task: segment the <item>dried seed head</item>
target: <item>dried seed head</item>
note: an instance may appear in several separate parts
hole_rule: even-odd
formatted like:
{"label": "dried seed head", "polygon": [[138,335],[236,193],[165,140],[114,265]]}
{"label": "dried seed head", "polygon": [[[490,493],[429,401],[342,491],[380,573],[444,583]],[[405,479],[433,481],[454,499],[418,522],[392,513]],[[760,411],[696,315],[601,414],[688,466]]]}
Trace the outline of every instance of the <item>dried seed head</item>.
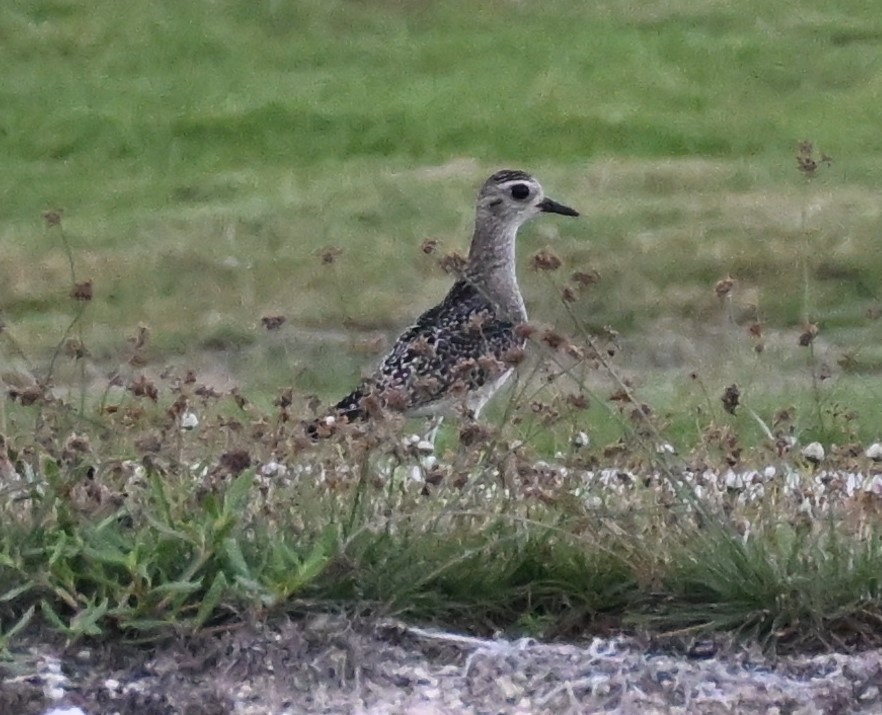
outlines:
{"label": "dried seed head", "polygon": [[480,443],[486,442],[492,435],[490,429],[476,422],[469,422],[462,427],[459,434],[460,443],[465,446],[471,446]]}
{"label": "dried seed head", "polygon": [[79,283],[75,283],[70,293],[70,297],[74,299],[74,300],[87,302],[92,300],[93,296],[93,285],[91,280]]}
{"label": "dried seed head", "polygon": [[319,250],[318,254],[323,265],[329,265],[334,264],[339,257],[343,253],[343,249],[333,246],[328,246]]}
{"label": "dried seed head", "polygon": [[383,404],[379,396],[376,393],[372,392],[362,397],[359,403],[360,406],[364,412],[364,414],[371,418],[377,418],[382,416],[383,412]]}
{"label": "dried seed head", "polygon": [[652,416],[653,412],[652,408],[647,403],[641,403],[632,409],[628,416],[632,422],[639,425],[643,423]]}
{"label": "dried seed head", "polygon": [[501,373],[506,369],[506,365],[495,357],[491,355],[486,355],[478,358],[477,363],[478,367],[485,372],[491,375],[495,375]]}
{"label": "dried seed head", "polygon": [[200,385],[194,389],[194,394],[205,399],[216,399],[220,397],[220,393],[216,391],[213,387],[206,385]]}
{"label": "dried seed head", "polygon": [[788,408],[782,409],[775,413],[772,424],[775,427],[792,422],[794,418],[795,408]]}
{"label": "dried seed head", "polygon": [[357,340],[353,346],[353,350],[359,354],[364,355],[376,355],[384,352],[387,345],[387,339],[385,335],[381,334],[373,337],[365,337]]}
{"label": "dried seed head", "polygon": [[264,328],[269,331],[278,330],[286,321],[286,317],[282,315],[273,315],[269,316],[263,316],[261,319],[261,323]]}
{"label": "dried seed head", "polygon": [[77,360],[81,359],[89,355],[89,352],[82,342],[82,341],[77,338],[70,338],[64,342],[64,352],[67,357]]}
{"label": "dried seed head", "polygon": [[137,397],[146,397],[155,403],[158,399],[158,390],[154,383],[148,379],[142,374],[130,382],[127,389]]}
{"label": "dried seed head", "polygon": [[551,271],[556,270],[562,265],[561,259],[553,252],[549,248],[544,248],[533,255],[530,260],[530,267],[534,270],[539,271],[543,271],[547,270]]}
{"label": "dried seed head", "polygon": [[325,439],[333,435],[336,430],[336,419],[331,416],[318,420],[307,428],[308,433],[314,426],[314,436],[321,439]]}
{"label": "dried seed head", "polygon": [[799,170],[808,176],[813,176],[818,167],[817,162],[809,156],[798,156],[796,157]]}
{"label": "dried seed head", "polygon": [[468,395],[470,391],[470,387],[468,382],[462,378],[458,378],[449,385],[447,389],[448,394],[455,397],[463,397]]}
{"label": "dried seed head", "polygon": [[186,410],[188,402],[186,397],[181,394],[167,410],[168,417],[175,419]]}
{"label": "dried seed head", "polygon": [[467,266],[467,259],[460,253],[456,251],[443,255],[439,261],[439,265],[446,274],[461,275],[465,270]]}
{"label": "dried seed head", "polygon": [[832,163],[832,158],[823,152],[817,160],[815,157],[813,143],[807,140],[798,143],[796,160],[798,170],[810,178],[814,176],[821,164],[828,166]]}
{"label": "dried seed head", "polygon": [[63,209],[55,209],[53,210],[48,210],[43,213],[43,217],[48,227],[60,226],[61,224],[64,211]]}
{"label": "dried seed head", "polygon": [[151,453],[159,453],[162,448],[162,442],[156,434],[146,435],[135,440],[134,445],[137,451],[142,454]]}
{"label": "dried seed head", "polygon": [[568,343],[567,339],[562,335],[553,330],[549,329],[544,332],[541,339],[545,343],[552,349],[557,349]]}
{"label": "dried seed head", "polygon": [[576,271],[571,275],[571,280],[583,289],[587,289],[600,282],[601,278],[599,272],[593,269],[582,271]]}
{"label": "dried seed head", "polygon": [[65,441],[63,448],[66,452],[87,453],[91,452],[91,444],[88,435],[83,434],[71,433]]}
{"label": "dried seed head", "polygon": [[219,461],[219,466],[228,473],[235,476],[251,466],[252,461],[249,453],[244,450],[233,450],[222,454]]}
{"label": "dried seed head", "polygon": [[30,385],[22,387],[10,387],[7,392],[8,396],[13,402],[17,401],[21,406],[28,406],[46,398],[42,387],[38,385]]}
{"label": "dried seed head", "polygon": [[587,409],[590,405],[590,398],[583,393],[575,394],[577,393],[572,393],[566,396],[566,403],[570,406],[576,409]]}
{"label": "dried seed head", "polygon": [[248,399],[242,395],[238,387],[235,387],[230,390],[230,395],[239,409],[244,410],[249,403]]}
{"label": "dried seed head", "polygon": [[283,409],[290,407],[293,402],[293,388],[288,387],[281,390],[278,397],[274,400],[272,404]]}
{"label": "dried seed head", "polygon": [[400,388],[391,388],[385,391],[384,390],[383,398],[387,406],[391,409],[398,411],[402,411],[406,409],[408,405],[408,397],[406,391]]}
{"label": "dried seed head", "polygon": [[150,329],[145,325],[141,324],[138,328],[138,331],[136,335],[127,339],[127,340],[135,350],[140,350],[146,346],[150,337]]}
{"label": "dried seed head", "polygon": [[[585,358],[585,353],[583,349],[576,345],[572,343],[567,343],[564,348],[565,352],[571,357],[577,360],[581,360]],[[596,353],[594,356],[596,357]]]}
{"label": "dried seed head", "polygon": [[736,410],[740,403],[740,391],[736,384],[733,384],[725,388],[724,392],[721,398],[724,410],[728,413],[734,415]]}
{"label": "dried seed head", "polygon": [[[441,388],[441,384],[439,380],[432,376],[425,376],[417,379],[412,383],[414,394],[418,399],[424,397],[429,399],[433,399],[438,395]],[[457,372],[460,368],[459,366],[456,368]]]}
{"label": "dried seed head", "polygon": [[515,336],[523,340],[529,339],[536,331],[538,327],[526,322],[518,323],[514,328],[514,332]]}
{"label": "dried seed head", "polygon": [[799,345],[805,347],[811,345],[818,333],[818,326],[812,323],[808,323],[804,327],[803,331],[800,335],[798,341]]}
{"label": "dried seed head", "polygon": [[765,348],[764,339],[764,332],[763,325],[757,321],[748,326],[748,334],[753,344],[753,350],[758,354],[762,353]]}
{"label": "dried seed head", "polygon": [[627,403],[633,401],[630,395],[625,389],[618,389],[610,395],[609,400],[615,402]]}
{"label": "dried seed head", "polygon": [[730,275],[725,278],[716,282],[714,290],[718,298],[724,298],[729,296],[736,282]]}
{"label": "dried seed head", "polygon": [[457,378],[468,378],[476,367],[478,362],[472,358],[462,358],[455,363],[452,368],[452,374]]}
{"label": "dried seed head", "polygon": [[520,347],[512,347],[505,351],[501,356],[502,361],[507,364],[513,366],[520,364],[525,358],[526,353],[524,349]]}

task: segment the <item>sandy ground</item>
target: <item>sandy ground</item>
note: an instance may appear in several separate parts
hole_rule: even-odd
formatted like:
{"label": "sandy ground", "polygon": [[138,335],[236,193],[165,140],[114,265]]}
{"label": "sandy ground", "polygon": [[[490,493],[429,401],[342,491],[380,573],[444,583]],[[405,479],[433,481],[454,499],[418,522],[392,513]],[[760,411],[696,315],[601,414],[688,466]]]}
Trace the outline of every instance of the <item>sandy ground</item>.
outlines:
{"label": "sandy ground", "polygon": [[62,646],[33,635],[20,641],[12,660],[0,665],[0,715],[225,715],[342,714],[473,715],[591,713],[651,714],[662,713],[762,713],[766,715],[801,714],[882,713],[882,650],[870,650],[854,654],[793,655],[774,658],[747,647],[703,642],[680,648],[654,646],[632,638],[595,639],[584,643],[541,643],[531,640],[481,639],[390,622],[374,623],[320,614],[300,620],[242,627],[196,638],[147,647],[113,644]]}

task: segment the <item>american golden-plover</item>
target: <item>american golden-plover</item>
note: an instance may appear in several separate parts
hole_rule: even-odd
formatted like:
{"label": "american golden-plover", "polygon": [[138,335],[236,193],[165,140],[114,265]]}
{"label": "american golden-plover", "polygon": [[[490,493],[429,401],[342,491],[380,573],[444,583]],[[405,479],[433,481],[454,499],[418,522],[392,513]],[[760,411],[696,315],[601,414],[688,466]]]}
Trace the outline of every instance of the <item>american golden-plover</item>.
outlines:
{"label": "american golden-plover", "polygon": [[516,354],[524,347],[525,340],[516,327],[528,319],[516,274],[515,249],[517,233],[522,224],[541,213],[554,213],[578,217],[578,212],[545,196],[540,183],[529,174],[519,170],[501,170],[488,178],[478,193],[475,226],[468,258],[456,281],[442,302],[422,314],[413,326],[401,335],[373,373],[354,390],[335,405],[333,416],[311,423],[306,429],[312,437],[322,436],[336,420],[353,421],[367,418],[379,408],[399,411],[410,417],[436,417],[435,429],[443,416],[465,412],[475,419],[493,394],[511,377]]}

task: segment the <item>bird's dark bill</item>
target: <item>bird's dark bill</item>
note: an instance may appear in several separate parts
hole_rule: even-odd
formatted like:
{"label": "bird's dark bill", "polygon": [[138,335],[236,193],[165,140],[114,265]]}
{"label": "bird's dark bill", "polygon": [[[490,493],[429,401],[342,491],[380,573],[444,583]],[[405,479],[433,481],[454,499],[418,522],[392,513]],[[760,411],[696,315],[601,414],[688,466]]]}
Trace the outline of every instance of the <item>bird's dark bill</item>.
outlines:
{"label": "bird's dark bill", "polygon": [[579,213],[575,210],[569,207],[559,203],[549,198],[544,198],[538,205],[539,209],[545,212],[557,213],[562,215],[571,216],[579,216]]}

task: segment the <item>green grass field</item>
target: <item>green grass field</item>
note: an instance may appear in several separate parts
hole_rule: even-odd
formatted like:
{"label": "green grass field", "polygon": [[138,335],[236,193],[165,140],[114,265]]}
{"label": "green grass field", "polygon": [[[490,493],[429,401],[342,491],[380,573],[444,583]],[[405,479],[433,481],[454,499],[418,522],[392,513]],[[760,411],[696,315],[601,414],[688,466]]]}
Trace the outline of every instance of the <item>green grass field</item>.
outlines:
{"label": "green grass field", "polygon": [[[617,332],[612,368],[589,368],[538,347],[539,366],[521,381],[514,421],[503,402],[489,414],[501,431],[488,449],[457,452],[454,428],[444,435],[448,474],[493,482],[486,465],[527,445],[523,463],[570,451],[572,433],[588,429],[593,447],[582,468],[615,462],[675,475],[654,453],[654,439],[668,439],[692,465],[760,467],[779,458],[765,430],[824,443],[844,470],[880,435],[882,220],[882,137],[878,126],[882,9],[864,0],[724,3],[707,0],[509,2],[329,1],[95,2],[11,0],[0,7],[0,247],[0,374],[10,395],[0,413],[12,464],[42,487],[0,486],[10,526],[0,525],[0,571],[14,585],[0,598],[2,629],[38,604],[46,617],[77,637],[113,625],[146,631],[175,622],[200,627],[220,613],[305,595],[339,603],[361,598],[421,616],[446,613],[472,592],[475,554],[496,552],[500,570],[488,570],[477,614],[483,624],[558,623],[571,602],[582,603],[578,624],[611,612],[615,621],[678,628],[702,624],[803,643],[858,632],[880,611],[875,575],[880,533],[867,504],[854,505],[841,539],[833,515],[806,530],[798,503],[775,516],[725,502],[687,527],[645,492],[598,515],[557,492],[539,505],[510,503],[523,472],[485,503],[474,489],[461,506],[423,502],[392,479],[374,495],[371,475],[388,456],[379,446],[349,446],[306,459],[312,468],[349,475],[326,493],[287,483],[277,498],[315,508],[308,519],[261,494],[248,496],[248,470],[229,495],[234,468],[192,494],[192,478],[237,449],[253,449],[252,464],[301,456],[290,423],[305,415],[310,392],[330,400],[374,361],[383,339],[440,299],[451,280],[437,265],[440,254],[467,248],[476,187],[498,167],[524,168],[538,175],[551,196],[582,211],[579,221],[538,220],[520,234],[520,274],[531,317],[586,342]],[[180,436],[173,403],[183,397],[212,415],[201,437]],[[199,399],[178,374],[187,367],[222,393],[240,384],[249,401]],[[651,430],[607,398],[624,384],[652,409]],[[157,405],[107,381],[118,370],[124,389],[142,370],[162,387]],[[595,271],[601,280],[570,304],[560,299],[573,271]],[[809,587],[811,569],[822,570],[844,595],[834,614],[828,595]],[[50,369],[57,391],[22,405],[21,385],[47,377]],[[547,247],[564,259],[558,272],[530,271],[529,256]],[[134,505],[119,503],[134,460],[147,470]],[[745,408],[729,416],[718,398],[733,382],[741,388]],[[77,495],[89,461],[107,498]],[[812,141],[817,172],[799,171],[796,157],[802,140]],[[574,389],[594,398],[585,412],[560,409]],[[71,454],[71,432],[90,434],[88,458]],[[291,416],[272,403],[288,385],[295,393]],[[92,301],[72,300],[72,284],[93,281]],[[810,347],[797,344],[810,322],[820,331]],[[279,331],[264,330],[262,316],[286,316]],[[275,551],[270,522],[292,536]],[[742,542],[743,524],[756,519],[755,539]],[[714,287],[729,276],[735,287],[721,298]],[[146,346],[133,344],[140,325],[150,328]],[[440,242],[435,255],[420,250],[426,238]],[[657,592],[670,596],[668,611],[651,600]],[[59,209],[61,225],[48,225],[44,213]],[[392,528],[382,515],[394,507],[401,515]],[[178,372],[158,377],[169,361]]]}
{"label": "green grass field", "polygon": [[[802,2],[798,9],[758,2],[734,7],[705,2],[607,3],[601,8],[563,1],[546,3],[542,12],[508,2],[464,4],[304,2],[141,3],[136,9],[111,3],[12,2],[0,10],[0,59],[6,69],[0,118],[2,156],[0,223],[7,277],[0,289],[6,321],[22,345],[43,350],[68,319],[66,259],[42,225],[41,212],[60,207],[80,277],[95,281],[94,348],[111,348],[141,321],[151,327],[165,350],[185,351],[224,334],[256,340],[255,325],[266,311],[282,312],[294,325],[399,327],[442,294],[448,281],[417,249],[425,237],[439,238],[447,250],[466,247],[474,190],[490,171],[508,165],[530,168],[558,195],[586,213],[578,224],[535,226],[523,237],[522,257],[549,243],[575,268],[591,265],[605,279],[582,309],[587,320],[629,331],[663,315],[701,321],[714,314],[713,283],[730,273],[741,281],[741,297],[774,326],[794,326],[804,315],[802,260],[813,278],[809,313],[825,327],[861,325],[865,307],[876,302],[882,253],[875,246],[880,220],[876,194],[882,145],[876,126],[880,70],[873,51],[882,36],[871,33],[880,12],[864,2],[837,4]],[[836,161],[810,186],[795,168],[796,143],[808,138]],[[525,278],[534,315],[554,321],[553,296]],[[315,253],[328,245],[345,249],[332,277],[319,269]]]}

